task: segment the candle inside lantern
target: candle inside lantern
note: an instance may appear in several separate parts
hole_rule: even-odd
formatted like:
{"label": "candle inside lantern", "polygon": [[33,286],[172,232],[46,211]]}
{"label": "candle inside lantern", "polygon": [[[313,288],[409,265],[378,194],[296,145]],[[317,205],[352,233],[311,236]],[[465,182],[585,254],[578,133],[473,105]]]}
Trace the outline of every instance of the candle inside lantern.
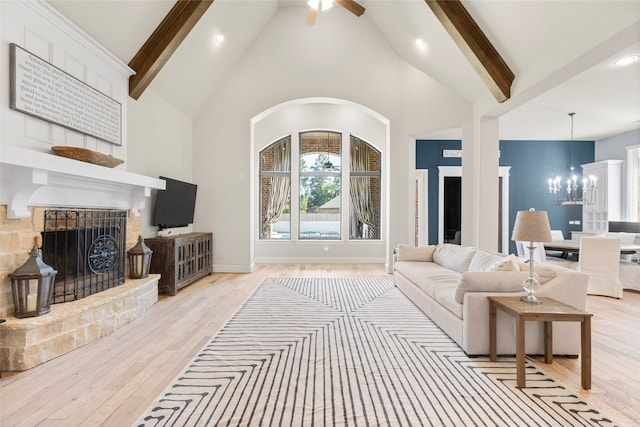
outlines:
{"label": "candle inside lantern", "polygon": [[35,293],[31,293],[27,295],[27,311],[29,312],[34,311],[36,310],[37,302],[37,294]]}

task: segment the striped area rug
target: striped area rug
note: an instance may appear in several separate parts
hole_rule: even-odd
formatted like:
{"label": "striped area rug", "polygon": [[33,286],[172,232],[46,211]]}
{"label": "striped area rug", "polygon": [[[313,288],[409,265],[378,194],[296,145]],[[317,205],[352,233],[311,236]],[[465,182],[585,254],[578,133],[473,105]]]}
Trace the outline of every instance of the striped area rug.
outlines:
{"label": "striped area rug", "polygon": [[507,359],[493,363],[486,358],[468,358],[460,348],[395,287],[391,279],[274,279],[266,280],[201,351],[137,422],[136,426],[281,426],[575,426],[615,424],[586,401],[530,364],[527,365],[527,387],[519,390],[515,385],[515,359]]}

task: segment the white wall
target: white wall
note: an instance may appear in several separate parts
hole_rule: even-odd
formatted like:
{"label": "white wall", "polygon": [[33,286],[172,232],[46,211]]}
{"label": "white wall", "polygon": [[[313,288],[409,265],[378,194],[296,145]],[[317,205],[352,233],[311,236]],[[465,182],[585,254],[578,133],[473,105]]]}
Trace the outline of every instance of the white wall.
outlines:
{"label": "white wall", "polygon": [[119,102],[122,107],[122,129],[126,129],[128,89],[128,80],[131,70],[87,36],[73,24],[44,2],[26,1],[0,1],[1,14],[0,35],[1,35],[0,54],[3,66],[0,70],[1,121],[0,140],[3,144],[17,145],[29,149],[50,153],[51,145],[65,145],[86,148],[113,155],[123,160],[127,161],[127,144],[126,133],[122,135],[122,145],[116,145],[27,115],[9,108],[9,44],[14,43],[36,56]]}
{"label": "white wall", "polygon": [[[409,203],[409,177],[413,175],[415,143],[414,135],[439,129],[457,127],[470,120],[472,107],[434,81],[400,60],[384,39],[380,37],[367,20],[355,20],[350,14],[336,13],[323,15],[312,28],[305,27],[293,8],[281,8],[254,44],[238,62],[206,103],[194,122],[194,181],[200,186],[195,228],[214,232],[214,263],[216,271],[251,271],[253,267],[252,212],[251,185],[254,158],[250,143],[250,120],[263,111],[287,101],[313,97],[325,97],[346,100],[370,109],[390,121],[390,152],[387,157],[390,165],[389,223],[389,240],[383,243],[388,247],[412,240],[413,223]],[[291,116],[292,127],[297,129],[301,117]],[[306,126],[314,125],[306,120]]]}
{"label": "white wall", "polygon": [[[128,111],[129,171],[153,177],[163,176],[189,182],[193,181],[192,121],[177,110],[154,92],[152,84],[137,101],[130,97]],[[150,237],[155,236],[158,228],[151,225],[154,210],[156,193],[154,190],[142,214],[142,232],[144,237]]]}
{"label": "white wall", "polygon": [[595,148],[595,161],[608,160],[624,160],[622,167],[622,184],[621,193],[623,220],[626,220],[625,216],[628,211],[627,206],[627,152],[625,148],[631,146],[640,144],[640,129],[615,136],[596,141]]}
{"label": "white wall", "polygon": [[[192,121],[153,92],[153,83],[137,102],[128,96],[128,80],[133,71],[45,2],[35,1],[1,1],[0,6],[0,53],[4,67],[0,68],[0,143],[20,146],[25,149],[48,153],[56,160],[50,149],[55,145],[82,147],[113,155],[126,161],[116,168],[153,177],[162,175],[188,181],[192,181]],[[9,43],[14,43],[119,102],[122,109],[122,145],[116,145],[27,115],[9,108]],[[73,202],[62,206],[119,206],[121,194],[117,192],[104,192],[97,197],[94,189],[90,197],[75,188],[70,190]],[[145,199],[145,209],[141,212],[143,233],[146,237],[156,234],[156,228],[151,226],[151,218],[155,197]],[[105,168],[103,174],[108,176],[109,169]],[[48,188],[43,191],[53,191]]]}

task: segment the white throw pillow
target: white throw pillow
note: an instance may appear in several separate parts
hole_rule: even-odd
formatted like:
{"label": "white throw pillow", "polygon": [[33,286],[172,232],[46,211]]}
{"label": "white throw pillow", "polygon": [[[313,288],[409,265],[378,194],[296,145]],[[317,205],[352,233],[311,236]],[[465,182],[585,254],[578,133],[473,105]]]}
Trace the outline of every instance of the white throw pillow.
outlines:
{"label": "white throw pillow", "polygon": [[472,258],[476,252],[476,248],[472,247],[456,245],[457,244],[441,244],[436,247],[433,257],[434,262],[444,267],[461,273],[467,271]]}
{"label": "white throw pillow", "polygon": [[397,254],[397,261],[418,261],[429,262],[433,261],[433,254],[435,250],[435,245],[417,247],[404,244],[399,244]]}
{"label": "white throw pillow", "polygon": [[[510,255],[502,258],[498,260],[488,267],[485,271],[520,271],[520,267],[519,262],[515,255],[511,254]],[[534,266],[535,269],[535,263]]]}
{"label": "white throw pillow", "polygon": [[477,250],[472,259],[468,268],[468,271],[486,271],[491,265],[500,260],[504,258],[504,255],[499,254],[495,254],[484,250]]}

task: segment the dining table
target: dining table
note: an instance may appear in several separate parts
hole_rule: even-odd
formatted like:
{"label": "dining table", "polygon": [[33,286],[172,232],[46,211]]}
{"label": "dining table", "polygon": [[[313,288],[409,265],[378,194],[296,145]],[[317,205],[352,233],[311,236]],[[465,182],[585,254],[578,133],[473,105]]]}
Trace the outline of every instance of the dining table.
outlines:
{"label": "dining table", "polygon": [[[554,240],[550,242],[543,242],[545,250],[561,251],[563,252],[570,253],[579,254],[580,250],[580,241],[576,240]],[[632,255],[640,251],[640,245],[632,244],[621,244],[620,249],[621,255]]]}

